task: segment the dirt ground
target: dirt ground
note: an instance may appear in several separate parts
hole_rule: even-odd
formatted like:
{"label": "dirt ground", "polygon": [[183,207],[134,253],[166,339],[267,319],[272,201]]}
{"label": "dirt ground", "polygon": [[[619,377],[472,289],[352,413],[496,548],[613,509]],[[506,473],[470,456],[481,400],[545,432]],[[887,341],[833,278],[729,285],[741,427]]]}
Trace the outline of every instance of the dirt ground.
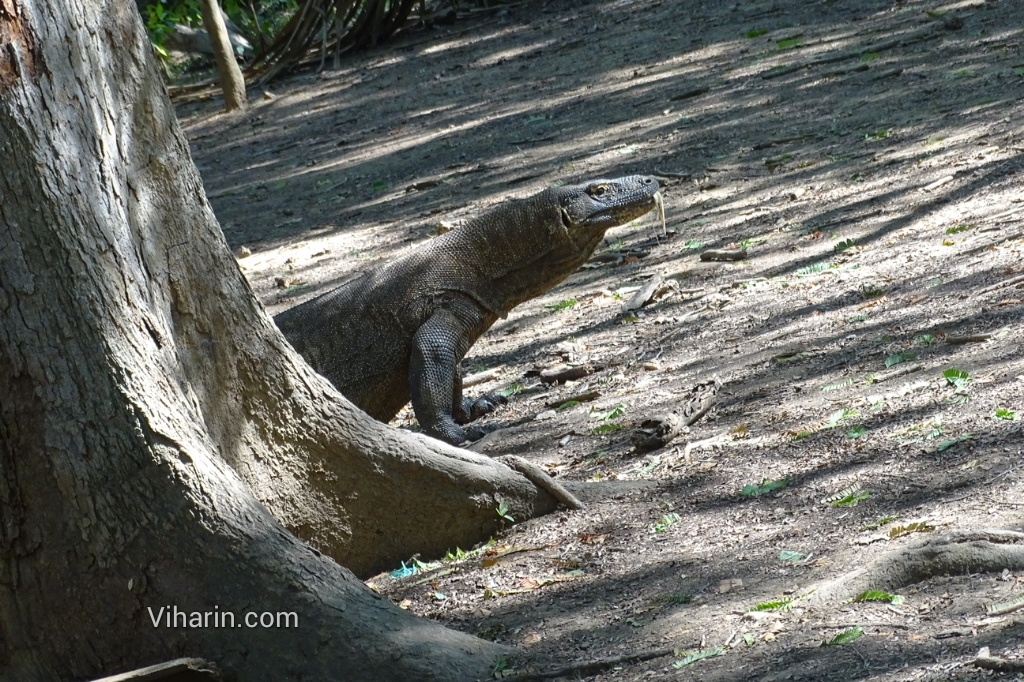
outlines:
{"label": "dirt ground", "polygon": [[[518,453],[565,480],[607,482],[618,487],[584,509],[512,525],[489,549],[400,579],[380,575],[372,583],[403,607],[456,628],[518,647],[521,653],[498,665],[518,672],[671,647],[677,653],[571,673],[572,680],[941,680],[1024,679],[1024,673],[984,671],[973,664],[979,648],[1024,667],[1024,610],[993,615],[985,607],[1024,592],[1024,570],[935,577],[887,589],[902,601],[811,604],[808,591],[890,552],[953,531],[984,528],[1024,529],[1024,306],[1024,193],[1024,12],[1018,0],[950,3],[874,0],[856,2],[607,0],[534,2],[464,15],[454,25],[412,30],[375,51],[350,56],[340,70],[302,73],[270,85],[245,116],[221,116],[217,98],[177,105],[212,204],[253,288],[272,314],[315,295],[352,272],[396,256],[507,197],[529,195],[553,183],[637,173],[655,174],[663,184],[669,234],[661,237],[655,216],[612,231],[592,262],[553,291],[518,308],[476,344],[464,363],[466,374],[497,368],[497,378],[469,389],[518,391],[489,421],[504,427],[481,446],[490,455]],[[640,453],[632,444],[640,422],[678,410],[695,384],[721,381],[718,402],[706,416],[661,449]],[[545,385],[537,373],[559,364],[588,365],[594,373],[564,385]],[[627,301],[654,276],[669,282],[648,306],[628,311]],[[740,262],[700,261],[710,248],[747,249]],[[848,644],[819,645],[853,625],[864,635]],[[756,605],[787,599],[788,607],[753,612]],[[687,652],[718,653],[683,665]],[[889,538],[896,528],[925,530]],[[408,409],[395,422],[411,429]]]}

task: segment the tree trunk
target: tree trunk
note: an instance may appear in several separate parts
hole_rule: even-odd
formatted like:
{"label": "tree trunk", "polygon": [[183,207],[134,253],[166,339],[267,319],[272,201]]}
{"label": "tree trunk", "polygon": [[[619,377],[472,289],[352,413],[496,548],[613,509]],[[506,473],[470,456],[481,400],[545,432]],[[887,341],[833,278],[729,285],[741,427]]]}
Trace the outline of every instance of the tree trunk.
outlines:
{"label": "tree trunk", "polygon": [[[517,473],[485,457],[388,428],[355,409],[291,350],[255,299],[222,238],[160,80],[135,7],[124,0],[0,0],[0,318],[0,681],[88,678],[189,655],[213,661],[232,679],[471,679],[485,676],[499,647],[412,617],[376,596],[332,558],[365,575],[412,555],[468,545],[500,528],[496,507],[503,500],[517,519],[552,510],[555,502]],[[298,627],[245,627],[248,613],[296,613]],[[198,626],[192,613],[209,613],[204,623]],[[184,628],[174,612],[190,614]]]}
{"label": "tree trunk", "polygon": [[245,84],[241,70],[236,60],[224,19],[217,0],[199,0],[204,26],[209,36],[225,103],[225,111],[245,110],[247,106]]}

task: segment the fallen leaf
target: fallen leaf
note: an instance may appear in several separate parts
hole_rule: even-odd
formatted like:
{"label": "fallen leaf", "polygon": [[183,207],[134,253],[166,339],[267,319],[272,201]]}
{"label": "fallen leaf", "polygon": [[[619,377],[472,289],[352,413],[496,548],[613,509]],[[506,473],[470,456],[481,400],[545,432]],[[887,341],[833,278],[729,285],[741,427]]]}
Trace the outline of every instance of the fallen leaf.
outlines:
{"label": "fallen leaf", "polygon": [[525,647],[529,647],[540,642],[542,638],[538,633],[530,632],[523,637],[522,644]]}

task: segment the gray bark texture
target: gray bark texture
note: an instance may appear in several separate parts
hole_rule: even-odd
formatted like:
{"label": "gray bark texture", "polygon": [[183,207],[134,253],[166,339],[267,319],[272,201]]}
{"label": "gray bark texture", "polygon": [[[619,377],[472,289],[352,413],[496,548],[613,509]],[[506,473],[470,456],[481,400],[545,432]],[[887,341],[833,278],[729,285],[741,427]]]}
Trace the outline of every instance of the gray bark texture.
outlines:
{"label": "gray bark texture", "polygon": [[[390,429],[355,409],[291,350],[255,299],[222,238],[153,61],[137,11],[127,0],[0,0],[0,406],[0,681],[91,678],[186,656],[212,660],[230,680],[476,679],[486,676],[499,647],[415,618],[375,595],[338,562],[365,576],[420,551],[429,556],[498,531],[497,505],[503,500],[517,519],[552,511],[556,502],[516,472],[486,457]],[[295,612],[298,628],[154,627],[152,617],[162,607],[191,612]]]}
{"label": "gray bark texture", "polygon": [[235,57],[227,28],[217,0],[199,0],[204,26],[208,33],[225,102],[225,111],[243,110],[247,108],[246,92],[243,75]]}

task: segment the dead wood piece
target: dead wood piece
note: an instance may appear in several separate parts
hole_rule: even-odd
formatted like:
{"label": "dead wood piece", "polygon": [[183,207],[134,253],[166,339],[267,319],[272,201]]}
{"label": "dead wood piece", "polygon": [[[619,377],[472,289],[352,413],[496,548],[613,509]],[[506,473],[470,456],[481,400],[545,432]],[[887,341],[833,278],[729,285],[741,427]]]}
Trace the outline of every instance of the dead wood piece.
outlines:
{"label": "dead wood piece", "polygon": [[957,345],[960,345],[970,343],[978,343],[987,341],[994,337],[989,333],[983,333],[981,334],[976,334],[959,336],[947,335],[945,338],[946,343]]}
{"label": "dead wood piece", "polygon": [[421,191],[439,186],[442,182],[439,180],[426,180],[413,183],[405,187],[405,192],[407,193],[417,191]]}
{"label": "dead wood piece", "polygon": [[557,383],[581,379],[593,373],[597,368],[591,365],[582,365],[576,366],[562,365],[558,365],[540,372],[540,377],[543,382],[548,384]]}
{"label": "dead wood piece", "polygon": [[631,441],[637,452],[647,452],[663,447],[703,417],[717,401],[717,396],[720,384],[715,380],[698,384],[691,388],[682,407],[669,414],[661,415],[642,421],[631,436]]}
{"label": "dead wood piece", "polygon": [[921,191],[927,192],[931,192],[948,183],[954,180],[956,176],[954,175],[947,175],[921,188]]}
{"label": "dead wood piece", "polygon": [[646,452],[662,448],[682,432],[683,424],[678,416],[671,414],[667,414],[643,420],[631,436],[631,441],[637,452]]}
{"label": "dead wood piece", "polygon": [[982,647],[973,662],[976,667],[999,672],[1024,672],[1024,660],[1012,660],[991,656],[989,647]]}
{"label": "dead wood piece", "polygon": [[686,426],[691,426],[701,419],[717,401],[717,397],[720,387],[720,383],[717,379],[697,384],[689,391],[687,403],[683,406],[681,415]]}
{"label": "dead wood piece", "polygon": [[710,90],[708,87],[700,87],[675,95],[670,97],[668,101],[680,101],[696,97],[706,93]]}
{"label": "dead wood piece", "polygon": [[739,261],[747,258],[747,249],[713,249],[702,252],[700,256],[700,261]]}
{"label": "dead wood piece", "polygon": [[469,387],[490,381],[498,376],[501,368],[493,368],[472,374],[464,378],[462,384],[463,387]]}
{"label": "dead wood piece", "polygon": [[93,682],[147,682],[160,679],[164,682],[215,682],[223,679],[218,669],[214,664],[199,658],[180,658],[174,660],[95,680]]}
{"label": "dead wood piece", "polygon": [[756,143],[751,147],[755,150],[761,150],[768,149],[774,146],[779,146],[795,142],[799,142],[815,136],[814,132],[799,135],[777,138]]}
{"label": "dead wood piece", "polygon": [[873,80],[877,81],[901,75],[905,70],[901,67],[890,69],[875,76]]}
{"label": "dead wood piece", "polygon": [[556,408],[570,402],[575,402],[579,403],[592,401],[598,398],[602,395],[600,391],[592,390],[572,395],[568,397],[547,403],[545,406],[551,408]]}
{"label": "dead wood piece", "polygon": [[590,676],[617,665],[647,661],[656,658],[673,655],[675,648],[663,648],[649,651],[626,654],[614,657],[570,664],[563,667],[541,671],[528,672],[501,679],[507,682],[528,682],[565,677],[574,679],[580,676]]}
{"label": "dead wood piece", "polygon": [[637,310],[651,301],[655,293],[664,281],[664,278],[660,275],[655,275],[638,291],[630,299],[625,306],[625,310]]}
{"label": "dead wood piece", "polygon": [[564,487],[538,466],[531,463],[520,457],[512,455],[507,455],[495,459],[525,476],[534,485],[548,493],[567,508],[577,510],[584,509],[585,505]]}
{"label": "dead wood piece", "polygon": [[916,365],[907,365],[875,376],[873,383],[880,383],[909,374],[917,372],[923,369],[923,365],[918,364]]}
{"label": "dead wood piece", "polygon": [[908,585],[941,575],[961,575],[967,573],[1015,571],[1024,569],[1024,533],[999,529],[958,530],[941,536],[927,538],[886,553],[854,570],[839,577],[814,586],[807,599],[808,605],[820,605],[837,601],[869,590],[883,590],[894,592]]}

